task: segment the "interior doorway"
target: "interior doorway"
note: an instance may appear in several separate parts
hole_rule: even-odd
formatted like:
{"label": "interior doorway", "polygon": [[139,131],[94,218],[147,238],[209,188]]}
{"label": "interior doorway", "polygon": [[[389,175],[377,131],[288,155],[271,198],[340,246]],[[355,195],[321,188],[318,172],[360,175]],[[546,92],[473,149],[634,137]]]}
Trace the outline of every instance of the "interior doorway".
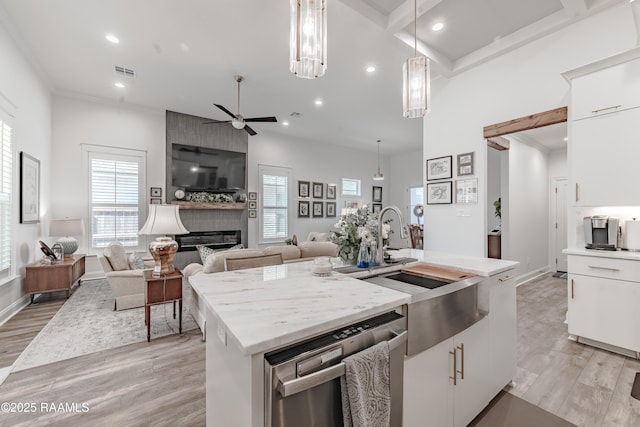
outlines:
{"label": "interior doorway", "polygon": [[567,190],[568,182],[567,178],[553,178],[552,183],[554,194],[552,206],[552,214],[555,218],[555,226],[553,230],[553,249],[554,253],[552,255],[555,259],[555,272],[567,272],[567,255],[562,252],[567,247]]}

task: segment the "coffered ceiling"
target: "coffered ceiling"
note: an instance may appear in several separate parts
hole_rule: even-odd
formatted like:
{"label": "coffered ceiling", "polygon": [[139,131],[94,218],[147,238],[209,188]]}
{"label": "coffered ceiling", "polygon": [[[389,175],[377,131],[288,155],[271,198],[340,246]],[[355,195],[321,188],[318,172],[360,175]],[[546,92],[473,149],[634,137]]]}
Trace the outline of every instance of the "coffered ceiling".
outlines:
{"label": "coffered ceiling", "polygon": [[[323,143],[327,142],[372,151],[377,151],[376,140],[382,139],[381,153],[388,154],[422,148],[422,120],[402,118],[402,64],[413,52],[413,0],[328,0],[328,68],[325,76],[314,80],[298,79],[288,71],[289,0],[0,0],[0,23],[19,44],[54,92],[145,107],[160,111],[165,109],[220,120],[228,118],[212,104],[222,104],[232,111],[237,111],[235,74],[243,74],[241,112],[245,117],[276,116],[280,122],[251,124],[260,135],[274,132]],[[418,0],[418,49],[433,60],[432,78],[448,78],[624,0]],[[135,70],[135,78],[123,77],[114,71],[115,65]],[[105,40],[106,33],[114,33],[121,41],[116,46]],[[442,21],[445,28],[435,33],[431,28],[436,21]],[[370,64],[377,68],[372,74],[365,71]],[[113,87],[115,82],[123,82],[124,88]]]}

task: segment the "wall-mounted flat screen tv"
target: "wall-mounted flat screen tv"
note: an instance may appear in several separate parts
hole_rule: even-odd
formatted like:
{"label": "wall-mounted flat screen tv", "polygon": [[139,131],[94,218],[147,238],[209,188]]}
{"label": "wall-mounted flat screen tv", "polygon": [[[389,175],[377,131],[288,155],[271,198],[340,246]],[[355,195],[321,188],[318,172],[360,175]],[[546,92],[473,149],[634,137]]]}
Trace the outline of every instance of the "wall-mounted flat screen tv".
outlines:
{"label": "wall-mounted flat screen tv", "polygon": [[246,153],[209,148],[177,144],[172,144],[172,185],[190,191],[234,192],[245,188],[246,160]]}

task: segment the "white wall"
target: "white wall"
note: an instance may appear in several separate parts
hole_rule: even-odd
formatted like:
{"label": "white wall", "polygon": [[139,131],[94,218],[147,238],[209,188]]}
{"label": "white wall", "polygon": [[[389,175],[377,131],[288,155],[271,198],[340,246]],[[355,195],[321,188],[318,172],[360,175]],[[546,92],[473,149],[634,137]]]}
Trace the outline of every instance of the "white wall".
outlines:
{"label": "white wall", "polygon": [[[51,98],[49,90],[9,34],[0,18],[0,58],[2,58],[0,78],[0,98],[3,98],[2,107],[14,116],[12,139],[14,147],[14,166],[13,175],[14,205],[12,226],[13,230],[13,262],[15,266],[12,277],[8,281],[0,282],[0,324],[29,300],[23,294],[22,278],[25,274],[24,266],[41,258],[38,241],[44,235],[43,230],[50,214],[49,209],[51,201],[51,163],[50,159],[51,147]],[[22,150],[40,161],[40,223],[32,224],[20,224],[19,209],[19,154]]]}
{"label": "white wall", "polygon": [[[481,134],[484,126],[567,105],[569,97],[569,85],[561,76],[562,72],[634,47],[636,40],[636,32],[630,4],[624,3],[568,27],[450,79],[440,79],[433,82],[432,111],[424,120],[424,159],[463,153],[471,151],[476,153],[475,166],[479,184],[479,205],[464,205],[470,216],[457,216],[458,205],[427,206],[425,215],[430,220],[425,222],[426,248],[480,256],[485,254],[486,194],[486,143]],[[525,245],[529,243],[513,238],[512,245]],[[512,248],[510,253],[520,253],[521,249]]]}
{"label": "white wall", "polygon": [[[337,221],[346,198],[341,196],[341,178],[360,178],[362,186],[362,196],[357,200],[361,203],[371,204],[372,198],[372,185],[383,186],[383,205],[387,205],[389,200],[389,160],[381,155],[380,166],[386,179],[382,181],[373,181],[373,176],[377,169],[377,146],[370,151],[355,150],[330,144],[292,138],[279,134],[262,131],[257,135],[249,138],[248,172],[248,191],[257,191],[260,195],[258,169],[259,165],[277,166],[291,168],[291,178],[289,195],[291,202],[289,208],[289,238],[295,233],[300,241],[305,241],[310,231],[329,232]],[[297,218],[297,211],[297,184],[298,180],[337,184],[337,218]],[[259,246],[259,219],[249,219],[249,247]]]}
{"label": "white wall", "polygon": [[[418,150],[391,156],[389,160],[389,173],[384,175],[389,178],[389,193],[388,204],[398,206],[403,214],[406,223],[410,222],[410,200],[409,187],[424,186],[423,176],[424,170],[422,158],[422,149]],[[393,232],[390,241],[390,247],[411,247],[410,240],[400,238],[399,222],[395,219],[391,224]],[[385,214],[385,218],[392,218],[392,214]],[[423,221],[428,221],[428,217],[423,217]]]}

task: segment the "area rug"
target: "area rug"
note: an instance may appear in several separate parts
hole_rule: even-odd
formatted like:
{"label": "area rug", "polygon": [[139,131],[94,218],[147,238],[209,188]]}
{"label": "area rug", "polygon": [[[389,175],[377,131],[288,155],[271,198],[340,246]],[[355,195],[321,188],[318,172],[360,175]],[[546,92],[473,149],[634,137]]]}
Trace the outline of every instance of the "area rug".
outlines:
{"label": "area rug", "polygon": [[[49,363],[147,340],[147,331],[144,321],[144,307],[118,311],[113,310],[114,296],[106,279],[83,282],[22,353],[13,365],[14,372]],[[170,303],[151,306],[151,340],[178,332],[178,318],[173,319],[173,305]],[[183,315],[182,328],[183,332],[198,328],[188,309],[191,301],[191,290],[186,280],[183,284]]]}

